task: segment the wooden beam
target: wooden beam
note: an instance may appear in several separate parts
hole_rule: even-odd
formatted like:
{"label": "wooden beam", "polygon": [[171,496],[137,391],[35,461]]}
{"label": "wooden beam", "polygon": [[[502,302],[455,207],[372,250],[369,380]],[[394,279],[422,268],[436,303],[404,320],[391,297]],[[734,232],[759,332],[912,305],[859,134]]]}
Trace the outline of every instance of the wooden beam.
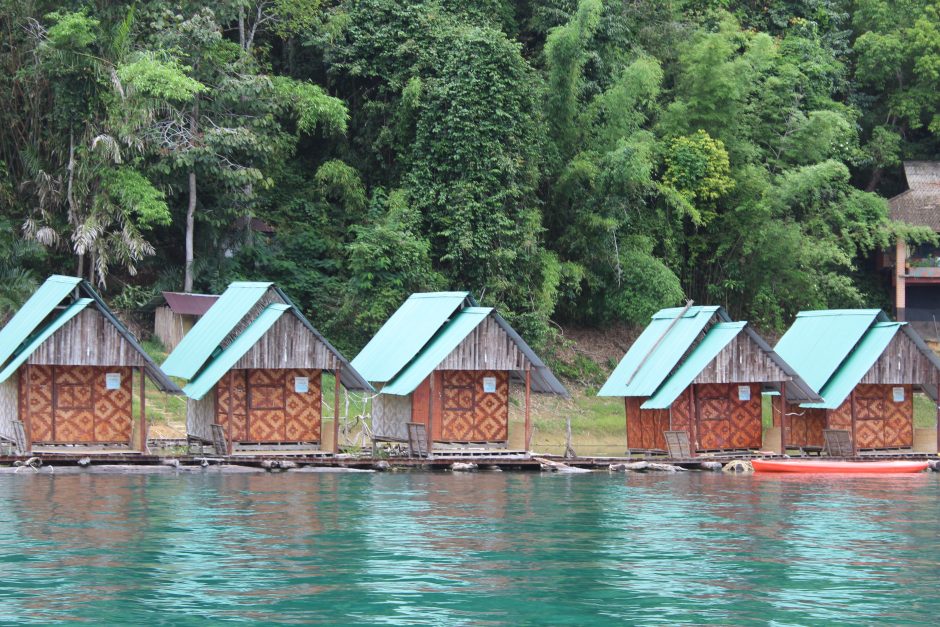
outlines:
{"label": "wooden beam", "polygon": [[233,394],[234,370],[230,370],[228,373],[229,383],[228,406],[227,415],[228,413],[227,436],[227,451],[229,455],[233,455],[233,414],[234,396]]}
{"label": "wooden beam", "polygon": [[851,439],[853,456],[857,456],[858,454],[856,438],[856,411],[855,392],[855,388],[853,388],[850,394],[851,429]]}
{"label": "wooden beam", "polygon": [[[31,367],[28,361],[25,368],[26,380],[26,401],[25,420],[21,419],[24,423],[24,430],[26,434],[27,446],[27,450],[31,452],[33,443],[32,436],[31,413],[31,391],[32,385],[31,376]],[[54,416],[54,407],[53,409],[53,419],[52,424],[55,425]]]}
{"label": "wooden beam", "polygon": [[146,403],[146,381],[144,369],[142,365],[139,369],[140,383],[139,391],[140,397],[139,439],[140,443],[140,449],[141,453],[148,453],[147,440]]}
{"label": "wooden beam", "polygon": [[427,431],[427,439],[428,453],[430,456],[433,446],[433,441],[434,401],[434,396],[436,389],[434,384],[435,380],[436,371],[432,371],[429,375],[428,382],[429,396],[428,400],[429,406],[428,410]]}
{"label": "wooden beam", "polygon": [[340,399],[341,373],[342,366],[338,364],[334,370],[334,413],[333,436],[333,454],[339,453],[339,443]]}
{"label": "wooden beam", "polygon": [[786,418],[788,405],[786,393],[786,382],[782,381],[780,386],[781,412],[781,417],[780,421],[781,429],[781,454],[786,455]]}
{"label": "wooden beam", "polygon": [[699,424],[700,414],[694,388],[695,383],[689,384],[690,402],[689,410],[690,414],[690,423],[692,439],[690,447],[690,454],[693,458],[697,456],[697,450],[700,446],[699,439]]}
{"label": "wooden beam", "polygon": [[530,406],[531,392],[531,370],[526,368],[525,375],[525,411],[524,420],[525,442],[525,449],[527,452],[530,448],[531,436]]}
{"label": "wooden beam", "polygon": [[625,422],[625,440],[628,453],[630,446],[629,439],[629,398],[624,396]]}
{"label": "wooden beam", "polygon": [[937,385],[937,392],[936,409],[937,423],[936,428],[937,436],[937,449],[940,454],[940,382]]}

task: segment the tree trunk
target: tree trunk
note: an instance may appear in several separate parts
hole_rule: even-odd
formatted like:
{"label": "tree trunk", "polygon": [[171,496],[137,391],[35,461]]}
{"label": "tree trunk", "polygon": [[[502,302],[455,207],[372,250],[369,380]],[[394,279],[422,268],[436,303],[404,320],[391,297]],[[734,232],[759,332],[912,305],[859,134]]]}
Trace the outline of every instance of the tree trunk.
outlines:
{"label": "tree trunk", "polygon": [[189,200],[186,218],[185,253],[184,292],[192,292],[193,288],[193,264],[194,256],[193,247],[194,225],[194,217],[197,197],[196,176],[195,171],[190,171],[189,176]]}
{"label": "tree trunk", "polygon": [[239,44],[242,50],[245,50],[245,11],[244,6],[240,6],[239,9],[238,16]]}

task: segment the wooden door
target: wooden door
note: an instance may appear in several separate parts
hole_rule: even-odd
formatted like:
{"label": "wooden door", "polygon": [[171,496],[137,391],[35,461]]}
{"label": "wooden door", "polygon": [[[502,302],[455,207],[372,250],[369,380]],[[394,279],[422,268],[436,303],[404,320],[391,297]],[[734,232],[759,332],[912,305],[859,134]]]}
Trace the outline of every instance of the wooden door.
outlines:
{"label": "wooden door", "polygon": [[[232,442],[273,443],[298,442],[319,442],[321,435],[322,394],[321,389],[321,371],[309,369],[254,369],[250,370],[233,370],[226,374],[217,385],[217,422],[222,426],[228,438],[229,432],[228,420],[230,401],[232,418],[231,437]],[[231,402],[229,389],[231,384]]]}
{"label": "wooden door", "polygon": [[[227,439],[233,442],[246,441],[248,433],[247,420],[247,383],[245,370],[231,370],[223,376],[216,385],[216,422],[222,426]],[[228,423],[231,416],[231,425]]]}
{"label": "wooden door", "polygon": [[726,385],[704,384],[697,386],[695,395],[699,422],[699,447],[704,450],[717,450],[729,448],[731,427],[730,421],[731,411],[731,406]]}

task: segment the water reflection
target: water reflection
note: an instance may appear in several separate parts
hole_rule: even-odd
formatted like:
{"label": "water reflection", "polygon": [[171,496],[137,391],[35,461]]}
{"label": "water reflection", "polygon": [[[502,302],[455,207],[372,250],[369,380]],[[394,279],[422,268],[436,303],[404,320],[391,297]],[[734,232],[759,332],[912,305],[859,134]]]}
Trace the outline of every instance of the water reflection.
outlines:
{"label": "water reflection", "polygon": [[940,560],[940,535],[935,524],[940,483],[935,475],[851,478],[730,476],[720,474],[545,476],[535,474],[262,475],[94,476],[0,475],[0,563],[0,605],[4,622],[54,621],[195,623],[207,618],[262,622],[394,624],[645,623],[816,623],[852,620],[900,623],[928,622],[940,609],[933,589]]}

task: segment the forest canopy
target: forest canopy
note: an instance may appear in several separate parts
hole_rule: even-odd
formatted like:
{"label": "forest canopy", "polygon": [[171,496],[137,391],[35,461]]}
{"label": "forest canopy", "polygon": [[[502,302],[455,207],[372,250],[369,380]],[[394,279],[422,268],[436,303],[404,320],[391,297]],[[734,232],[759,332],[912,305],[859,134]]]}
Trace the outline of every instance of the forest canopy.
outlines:
{"label": "forest canopy", "polygon": [[644,322],[656,309],[690,300],[726,306],[734,315],[779,330],[802,308],[884,306],[886,294],[870,264],[874,254],[900,237],[919,242],[934,236],[890,222],[885,198],[903,190],[902,159],[936,159],[940,129],[940,8],[931,0],[461,0],[224,0],[215,3],[0,0],[0,231],[0,310],[9,311],[49,272],[85,275],[122,307],[142,307],[161,289],[219,292],[233,279],[276,280],[342,350],[357,351],[407,295],[416,290],[471,289],[483,304],[497,307],[536,345],[550,337],[554,322],[598,326]]}

